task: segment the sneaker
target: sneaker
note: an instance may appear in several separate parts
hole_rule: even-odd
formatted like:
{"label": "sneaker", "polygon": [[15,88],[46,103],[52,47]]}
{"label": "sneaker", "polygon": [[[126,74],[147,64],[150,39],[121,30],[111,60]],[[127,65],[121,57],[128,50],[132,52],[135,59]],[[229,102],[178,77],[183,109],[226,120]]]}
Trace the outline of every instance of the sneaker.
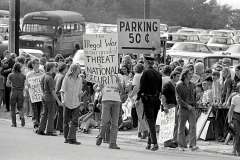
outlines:
{"label": "sneaker", "polygon": [[46,135],[43,131],[39,131],[38,129],[37,134],[40,135]]}
{"label": "sneaker", "polygon": [[16,124],[12,124],[11,127],[17,127]]}
{"label": "sneaker", "polygon": [[64,143],[69,143],[69,140],[67,139],[65,139]]}
{"label": "sneaker", "polygon": [[120,149],[120,147],[119,147],[114,143],[110,143],[109,146],[110,149]]}
{"label": "sneaker", "polygon": [[103,138],[99,137],[98,137],[96,141],[96,145],[99,146],[101,145]]}
{"label": "sneaker", "polygon": [[159,146],[158,148],[158,144],[154,144],[152,148],[150,149],[153,151],[154,151],[158,150]]}
{"label": "sneaker", "polygon": [[80,145],[81,143],[74,139],[72,140],[67,140],[69,141],[69,145],[70,144]]}
{"label": "sneaker", "polygon": [[151,149],[151,144],[147,144],[146,149],[149,150]]}
{"label": "sneaker", "polygon": [[191,149],[189,150],[194,151],[199,149],[199,147],[198,146],[194,146],[189,148]]}

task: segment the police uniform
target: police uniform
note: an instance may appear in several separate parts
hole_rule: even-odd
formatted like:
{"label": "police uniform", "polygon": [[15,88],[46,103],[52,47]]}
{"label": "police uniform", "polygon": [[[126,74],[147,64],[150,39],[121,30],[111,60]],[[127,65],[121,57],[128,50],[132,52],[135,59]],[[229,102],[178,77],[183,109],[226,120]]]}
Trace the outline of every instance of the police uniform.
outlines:
{"label": "police uniform", "polygon": [[[141,97],[143,103],[144,109],[144,114],[148,123],[150,132],[149,131],[149,136],[147,145],[146,149],[150,149],[151,148],[151,144],[154,144],[152,150],[156,150],[158,149],[157,142],[155,126],[156,124],[157,115],[160,108],[160,102],[159,95],[161,91],[162,87],[162,75],[152,67],[147,67],[143,72],[140,81],[140,86],[137,98],[138,101]],[[154,60],[154,58],[152,57],[146,56],[145,59],[148,60]]]}

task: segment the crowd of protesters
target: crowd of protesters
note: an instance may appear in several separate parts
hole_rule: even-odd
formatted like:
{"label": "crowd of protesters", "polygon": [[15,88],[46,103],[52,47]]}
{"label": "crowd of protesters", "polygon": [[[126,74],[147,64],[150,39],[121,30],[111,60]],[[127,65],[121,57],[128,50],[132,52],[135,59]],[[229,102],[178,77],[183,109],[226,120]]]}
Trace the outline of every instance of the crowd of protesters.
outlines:
{"label": "crowd of protesters", "polygon": [[[119,66],[119,74],[117,80],[118,84],[117,88],[119,92],[114,95],[109,95],[106,91],[104,84],[93,84],[85,80],[85,75],[79,64],[72,64],[72,58],[69,57],[65,59],[59,54],[55,57],[54,62],[49,62],[47,57],[43,55],[40,59],[36,58],[32,59],[29,55],[22,55],[18,57],[6,51],[4,54],[4,58],[1,62],[0,91],[0,103],[3,103],[6,109],[4,112],[11,111],[12,123],[12,127],[17,127],[16,114],[19,113],[21,122],[21,127],[25,125],[24,114],[28,117],[32,117],[33,125],[33,131],[40,135],[57,136],[57,133],[64,135],[65,143],[76,144],[81,144],[76,139],[76,132],[88,133],[89,128],[99,128],[100,132],[97,138],[96,145],[101,145],[102,141],[109,144],[109,148],[114,149],[120,149],[116,143],[118,130],[126,130],[138,127],[138,138],[144,139],[148,137],[148,143],[146,149],[158,150],[155,129],[156,117],[159,109],[167,113],[169,109],[174,108],[176,109],[174,133],[173,139],[165,142],[163,146],[175,148],[178,147],[181,151],[186,149],[188,140],[190,150],[197,150],[196,137],[196,123],[200,113],[205,111],[213,107],[212,113],[214,130],[216,140],[220,142],[224,142],[228,132],[229,125],[232,125],[234,129],[233,148],[233,154],[240,155],[240,66],[236,66],[234,70],[230,68],[230,59],[224,58],[221,62],[217,62],[212,69],[206,68],[201,60],[198,60],[194,63],[181,60],[172,62],[168,65],[159,64],[156,60],[142,57],[138,58],[134,55],[124,55]],[[29,84],[28,79],[37,76],[41,76],[42,101],[33,103],[31,101],[29,91]],[[147,97],[142,94],[143,90],[147,90],[150,83],[155,83],[158,88],[156,93],[147,94]],[[151,100],[156,106],[151,105],[146,99]],[[189,130],[185,128],[187,120],[189,123]],[[154,69],[154,72],[147,72],[148,68]],[[148,108],[152,108],[151,112]],[[154,144],[152,148],[150,144]],[[157,78],[159,81],[155,82]]]}

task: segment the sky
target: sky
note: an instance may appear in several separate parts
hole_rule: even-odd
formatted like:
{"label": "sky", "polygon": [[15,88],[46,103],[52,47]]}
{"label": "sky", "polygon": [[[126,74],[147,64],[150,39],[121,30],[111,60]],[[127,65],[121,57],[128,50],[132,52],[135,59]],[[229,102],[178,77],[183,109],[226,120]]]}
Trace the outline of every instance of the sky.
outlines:
{"label": "sky", "polygon": [[223,4],[221,5],[227,4],[233,8],[231,9],[240,9],[240,0],[216,0],[219,2],[217,3]]}

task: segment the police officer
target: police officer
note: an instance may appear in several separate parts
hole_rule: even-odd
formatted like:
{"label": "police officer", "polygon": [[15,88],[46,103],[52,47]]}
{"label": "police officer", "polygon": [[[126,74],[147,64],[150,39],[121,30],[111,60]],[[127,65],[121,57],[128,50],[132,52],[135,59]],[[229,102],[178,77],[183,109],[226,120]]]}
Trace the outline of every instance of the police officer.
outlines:
{"label": "police officer", "polygon": [[[157,115],[160,108],[160,98],[159,96],[161,91],[162,83],[162,76],[158,71],[154,70],[153,66],[154,64],[154,57],[150,56],[145,56],[145,64],[146,68],[143,72],[142,76],[140,80],[140,86],[138,94],[137,93],[136,105],[138,105],[140,97],[142,100],[144,108],[144,114],[146,118],[147,122],[149,126],[149,130],[150,130],[147,144],[146,148],[147,150],[151,149],[153,151],[158,150],[158,146],[155,127],[156,123]],[[152,148],[151,144],[153,144]]]}

